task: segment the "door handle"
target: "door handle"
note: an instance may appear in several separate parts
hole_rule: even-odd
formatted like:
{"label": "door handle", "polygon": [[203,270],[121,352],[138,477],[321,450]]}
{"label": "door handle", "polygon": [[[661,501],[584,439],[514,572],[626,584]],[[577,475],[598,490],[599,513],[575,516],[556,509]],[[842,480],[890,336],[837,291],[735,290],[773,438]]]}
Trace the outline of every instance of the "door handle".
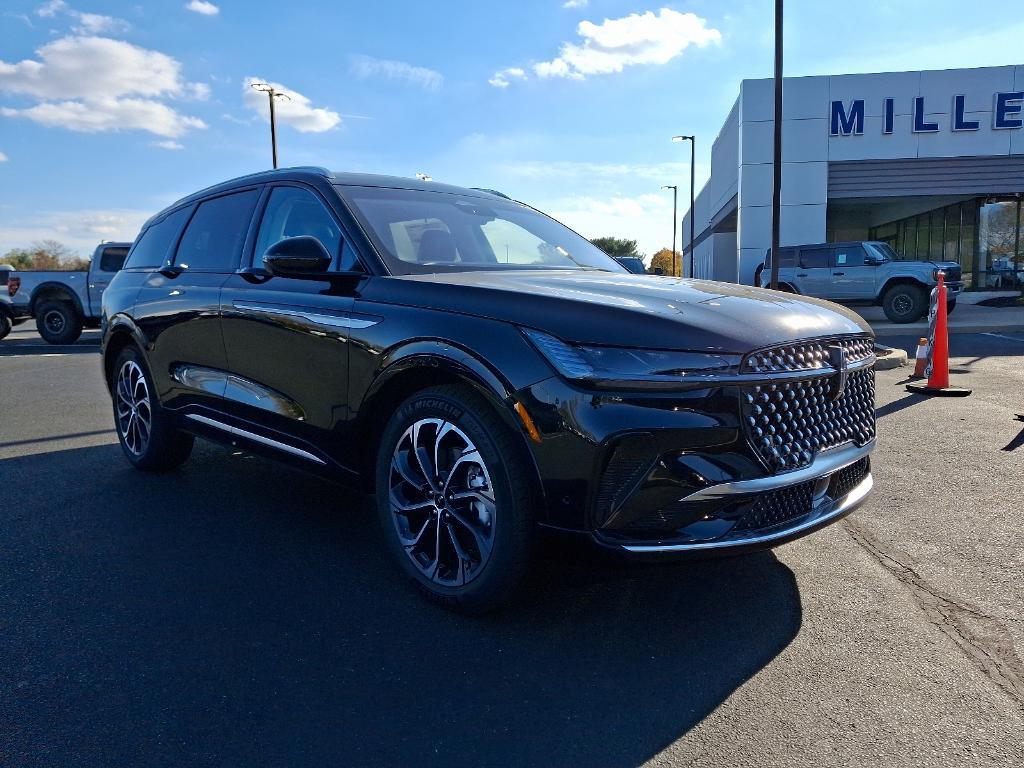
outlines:
{"label": "door handle", "polygon": [[806,277],[808,276],[807,273],[797,273],[796,276],[799,277]]}
{"label": "door handle", "polygon": [[833,276],[843,276],[846,274],[843,272],[835,272],[834,271]]}

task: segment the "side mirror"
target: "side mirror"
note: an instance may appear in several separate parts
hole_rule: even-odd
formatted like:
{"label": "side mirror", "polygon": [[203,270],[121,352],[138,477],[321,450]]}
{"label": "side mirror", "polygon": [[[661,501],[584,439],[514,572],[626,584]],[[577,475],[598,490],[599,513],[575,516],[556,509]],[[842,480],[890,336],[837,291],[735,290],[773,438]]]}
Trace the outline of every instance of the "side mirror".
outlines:
{"label": "side mirror", "polygon": [[877,266],[884,262],[876,257],[868,256],[865,259],[864,264],[867,266]]}
{"label": "side mirror", "polygon": [[330,266],[332,258],[320,240],[311,236],[296,236],[281,240],[271,246],[263,256],[263,262],[266,269],[271,275],[301,279],[323,279],[324,274]]}
{"label": "side mirror", "polygon": [[664,269],[660,267],[657,267],[653,268],[653,275],[663,276],[664,274]]}

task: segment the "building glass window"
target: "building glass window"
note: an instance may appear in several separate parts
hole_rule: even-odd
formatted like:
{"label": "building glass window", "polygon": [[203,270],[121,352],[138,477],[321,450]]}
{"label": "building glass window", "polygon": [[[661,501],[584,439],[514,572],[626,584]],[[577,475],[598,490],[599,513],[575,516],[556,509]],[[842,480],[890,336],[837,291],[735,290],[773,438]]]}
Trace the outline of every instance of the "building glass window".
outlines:
{"label": "building glass window", "polygon": [[993,289],[1012,289],[1019,285],[1016,267],[1019,232],[1019,213],[1017,200],[989,199],[984,202],[979,211],[978,287]]}
{"label": "building glass window", "polygon": [[944,240],[942,258],[945,261],[959,261],[959,240],[961,207],[959,203],[945,208]]}

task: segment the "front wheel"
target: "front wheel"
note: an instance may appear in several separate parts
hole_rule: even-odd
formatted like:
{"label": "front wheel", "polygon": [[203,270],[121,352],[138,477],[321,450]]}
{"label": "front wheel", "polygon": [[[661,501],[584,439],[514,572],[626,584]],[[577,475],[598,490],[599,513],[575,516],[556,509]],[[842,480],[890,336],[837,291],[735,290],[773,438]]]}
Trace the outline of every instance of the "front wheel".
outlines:
{"label": "front wheel", "polygon": [[394,413],[384,430],[376,463],[376,492],[378,511],[385,539],[404,571],[428,598],[466,612],[479,612],[494,608],[512,597],[528,566],[532,538],[533,505],[536,497],[519,438],[501,419],[485,399],[470,388],[461,386],[437,386],[413,395]]}
{"label": "front wheel", "polygon": [[6,337],[10,332],[13,326],[11,319],[4,313],[0,312],[0,340]]}
{"label": "front wheel", "polygon": [[41,337],[50,344],[59,345],[73,344],[82,334],[83,321],[73,304],[65,301],[45,302],[36,310],[36,319],[37,329]]}
{"label": "front wheel", "polygon": [[957,305],[957,301],[955,298],[947,300],[947,316],[953,312]]}
{"label": "front wheel", "polygon": [[898,284],[888,289],[884,295],[882,304],[885,315],[892,323],[903,324],[913,322],[922,318],[927,313],[927,295],[922,287],[910,284]]}
{"label": "front wheel", "polygon": [[138,469],[148,471],[165,471],[177,467],[187,459],[193,447],[194,440],[192,436],[177,429],[155,398],[153,382],[141,354],[134,347],[128,347],[121,352],[114,366],[112,386],[113,409],[116,429],[121,447],[127,459]]}

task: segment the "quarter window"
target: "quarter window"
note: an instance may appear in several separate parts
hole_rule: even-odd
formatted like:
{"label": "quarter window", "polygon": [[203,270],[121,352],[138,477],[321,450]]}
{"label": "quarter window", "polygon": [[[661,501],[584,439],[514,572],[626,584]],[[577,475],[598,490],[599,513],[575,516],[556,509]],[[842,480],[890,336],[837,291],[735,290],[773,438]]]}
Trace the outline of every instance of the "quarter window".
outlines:
{"label": "quarter window", "polygon": [[101,254],[99,267],[101,272],[116,272],[122,269],[129,249],[125,247],[109,247],[104,249]]}
{"label": "quarter window", "polygon": [[[322,202],[310,191],[296,187],[276,187],[272,191],[262,218],[255,251],[255,262],[261,263],[263,256],[271,246],[283,239],[300,236],[316,237],[331,255],[333,260],[337,260],[341,244],[341,234],[339,226]],[[344,270],[353,269],[352,265],[343,262],[355,261],[347,247],[346,253],[339,268]]]}
{"label": "quarter window", "polygon": [[175,264],[186,270],[229,271],[236,267],[258,194],[255,189],[212,199],[201,203],[185,231],[178,248]]}
{"label": "quarter window", "polygon": [[192,210],[192,207],[185,207],[171,213],[161,221],[148,227],[135,242],[123,268],[153,268],[162,266],[171,247],[180,233]]}
{"label": "quarter window", "polygon": [[828,268],[830,264],[831,249],[827,248],[813,248],[811,249],[802,249],[800,255],[800,261],[801,267],[806,269],[821,268]]}

